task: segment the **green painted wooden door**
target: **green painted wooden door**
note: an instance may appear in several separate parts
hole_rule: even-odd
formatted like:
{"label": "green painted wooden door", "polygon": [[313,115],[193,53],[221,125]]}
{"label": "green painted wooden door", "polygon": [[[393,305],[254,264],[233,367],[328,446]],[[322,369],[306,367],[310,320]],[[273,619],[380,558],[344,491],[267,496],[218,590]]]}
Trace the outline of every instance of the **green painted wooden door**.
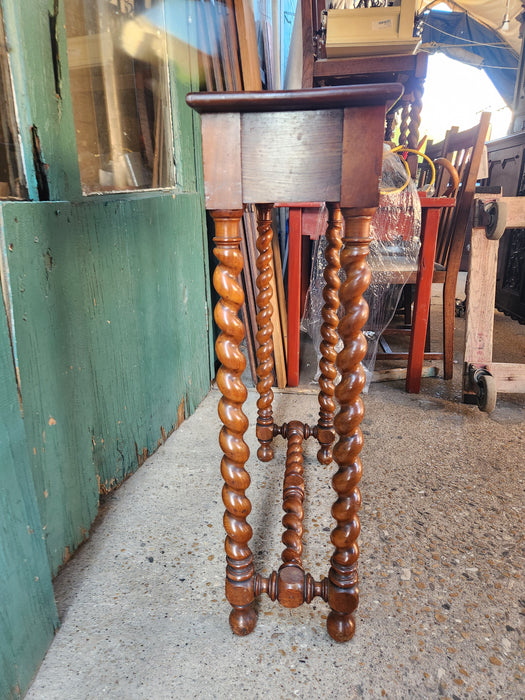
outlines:
{"label": "green painted wooden door", "polygon": [[[213,357],[209,325],[210,298],[207,265],[208,255],[200,171],[200,145],[196,117],[185,105],[184,96],[194,85],[195,58],[189,49],[182,65],[179,47],[176,66],[172,60],[170,88],[177,181],[171,188],[140,193],[82,196],[69,83],[63,0],[0,0],[10,53],[10,65],[19,123],[23,165],[30,201],[0,202],[0,228],[4,262],[2,270],[10,311],[0,319],[0,381],[5,388],[0,404],[2,445],[9,456],[1,465],[0,569],[0,698],[15,696],[26,689],[57,624],[50,580],[89,534],[101,496],[127,478],[181,421],[194,410],[210,388]],[[38,134],[40,168],[45,175],[49,201],[42,201],[34,149],[35,127]],[[12,351],[18,367],[23,419],[19,406]],[[37,622],[40,634],[27,637]]]}

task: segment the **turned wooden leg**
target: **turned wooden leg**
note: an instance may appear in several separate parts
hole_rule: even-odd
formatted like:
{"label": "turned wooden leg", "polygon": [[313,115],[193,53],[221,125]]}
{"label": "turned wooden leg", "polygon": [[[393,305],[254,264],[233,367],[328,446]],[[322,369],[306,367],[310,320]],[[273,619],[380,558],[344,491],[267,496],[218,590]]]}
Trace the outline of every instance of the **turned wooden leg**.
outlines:
{"label": "turned wooden leg", "polygon": [[330,536],[334,547],[328,579],[328,601],[331,608],[327,623],[328,632],[333,639],[340,642],[350,639],[354,633],[355,624],[352,614],[358,606],[358,581],[357,564],[359,551],[357,541],[360,530],[360,524],[358,515],[361,499],[358,483],[361,477],[362,467],[359,456],[362,446],[362,433],[359,426],[364,414],[363,404],[360,394],[365,383],[365,374],[361,362],[366,352],[366,340],[361,330],[367,320],[368,306],[362,295],[370,282],[370,269],[366,261],[369,245],[369,226],[374,210],[343,209],[345,224],[341,262],[346,274],[346,279],[340,288],[340,298],[345,312],[339,326],[339,333],[343,341],[343,348],[337,358],[337,366],[341,374],[341,381],[334,392],[340,408],[335,420],[335,428],[339,439],[333,449],[333,457],[339,468],[333,478],[333,486],[338,496],[331,510],[336,524]]}
{"label": "turned wooden leg", "polygon": [[254,595],[254,569],[252,553],[249,546],[252,530],[246,519],[251,510],[251,504],[245,493],[251,480],[244,466],[250,454],[243,437],[248,427],[248,420],[241,408],[248,393],[240,377],[247,364],[239,346],[244,336],[244,328],[238,316],[238,312],[244,300],[244,294],[237,280],[244,264],[239,248],[239,227],[242,211],[216,211],[212,213],[215,224],[214,253],[219,263],[214,272],[214,287],[220,297],[215,309],[215,320],[221,332],[216,342],[216,352],[221,365],[217,375],[217,384],[222,394],[218,410],[223,426],[220,433],[219,441],[224,454],[221,463],[221,472],[225,483],[222,494],[225,507],[224,522],[226,533],[225,547],[227,564],[226,571],[226,595],[233,608],[230,617],[230,624],[235,634],[242,635],[250,633],[256,625],[256,613],[253,607]]}
{"label": "turned wooden leg", "polygon": [[423,81],[417,81],[417,83],[413,88],[413,99],[410,108],[410,115],[408,129],[408,134],[406,142],[409,148],[417,149],[420,137],[419,132],[421,120],[421,113],[423,101]]}
{"label": "turned wooden leg", "polygon": [[303,527],[304,511],[303,506],[305,494],[303,446],[304,437],[304,425],[298,421],[292,421],[286,424],[285,436],[288,441],[287,455],[283,488],[283,509],[285,513],[282,522],[285,528],[282,538],[285,548],[282,554],[283,567],[289,565],[295,565],[302,568],[303,534]]}
{"label": "turned wooden leg", "polygon": [[271,445],[274,425],[272,408],[273,396],[273,345],[272,334],[273,330],[272,319],[272,291],[271,286],[272,274],[272,243],[273,233],[271,217],[272,204],[259,204],[257,208],[257,243],[258,255],[256,264],[258,271],[256,283],[259,291],[256,300],[258,311],[256,319],[258,330],[256,335],[259,346],[257,350],[257,374],[258,378],[257,389],[259,396],[257,403],[258,411],[256,434],[260,444],[257,453],[258,458],[265,463],[273,458],[273,449]]}
{"label": "turned wooden leg", "polygon": [[408,137],[409,131],[410,107],[409,103],[405,101],[402,108],[401,113],[401,117],[399,129],[399,145],[403,145],[407,144]]}
{"label": "turned wooden leg", "polygon": [[337,331],[338,321],[339,295],[340,281],[339,277],[342,222],[342,215],[338,204],[328,203],[328,225],[326,233],[327,243],[325,251],[326,266],[324,272],[325,285],[323,291],[324,305],[322,311],[323,323],[321,327],[322,340],[320,346],[321,359],[319,363],[320,375],[319,381],[320,389],[318,397],[320,407],[317,436],[320,446],[318,453],[318,459],[321,464],[329,464],[332,460],[332,446],[335,436],[334,424],[335,408],[334,395],[337,372],[335,364],[337,355],[335,347],[339,339]]}

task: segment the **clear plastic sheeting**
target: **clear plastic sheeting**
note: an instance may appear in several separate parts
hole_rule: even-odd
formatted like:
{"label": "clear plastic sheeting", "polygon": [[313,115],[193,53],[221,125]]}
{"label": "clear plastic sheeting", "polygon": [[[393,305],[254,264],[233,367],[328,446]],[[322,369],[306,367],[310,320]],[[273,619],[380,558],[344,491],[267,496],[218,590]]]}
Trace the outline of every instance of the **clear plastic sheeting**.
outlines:
{"label": "clear plastic sheeting", "polygon": [[[382,173],[380,203],[371,223],[371,243],[368,261],[372,271],[371,282],[365,296],[369,306],[369,318],[364,330],[368,343],[368,351],[363,363],[366,375],[365,392],[368,391],[374,370],[380,337],[392,320],[404,287],[411,274],[416,270],[420,246],[421,220],[421,208],[416,186],[409,177],[405,166],[400,156],[391,152],[389,147],[385,144]],[[321,236],[317,239],[313,253],[310,283],[302,325],[302,329],[309,334],[313,341],[320,360],[320,351],[323,297],[325,258],[326,237]],[[320,209],[318,227],[324,231],[326,227],[326,210]],[[344,271],[340,270],[340,278],[344,280]],[[339,316],[343,313],[340,307]]]}

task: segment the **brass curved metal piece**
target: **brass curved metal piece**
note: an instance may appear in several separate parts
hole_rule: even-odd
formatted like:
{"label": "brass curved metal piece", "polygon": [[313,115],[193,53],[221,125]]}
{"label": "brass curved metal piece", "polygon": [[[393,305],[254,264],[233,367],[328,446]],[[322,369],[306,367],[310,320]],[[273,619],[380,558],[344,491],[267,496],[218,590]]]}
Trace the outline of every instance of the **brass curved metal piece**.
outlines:
{"label": "brass curved metal piece", "polygon": [[335,364],[337,355],[336,346],[340,336],[337,332],[338,320],[340,277],[339,279],[341,239],[343,220],[339,204],[328,203],[328,224],[326,233],[327,243],[325,251],[326,266],[324,272],[325,285],[323,291],[324,305],[322,311],[323,323],[321,327],[322,340],[320,346],[321,359],[319,363],[320,375],[319,381],[320,391],[318,397],[320,407],[317,436],[320,446],[317,456],[320,464],[329,464],[332,460],[332,446],[335,437],[334,420],[336,407],[334,402],[335,382],[337,371]]}
{"label": "brass curved metal piece", "polygon": [[222,496],[225,507],[224,522],[226,533],[225,549],[227,562],[226,573],[226,595],[232,606],[229,623],[236,634],[243,635],[252,631],[256,622],[256,614],[253,608],[254,595],[253,591],[254,569],[252,553],[249,546],[252,530],[246,519],[251,510],[251,504],[245,493],[251,480],[244,466],[250,454],[243,437],[248,427],[248,420],[241,408],[248,393],[240,377],[247,363],[239,347],[244,335],[244,327],[237,315],[245,297],[237,279],[244,265],[239,248],[239,227],[242,211],[212,211],[215,224],[214,253],[219,263],[215,270],[213,282],[220,299],[215,308],[214,318],[221,332],[216,342],[216,352],[221,365],[216,378],[218,387],[222,394],[218,410],[223,426],[220,433],[219,442],[223,452],[221,471],[224,481]]}
{"label": "brass curved metal piece", "polygon": [[272,409],[273,395],[272,387],[273,383],[273,345],[272,334],[273,330],[272,319],[272,293],[271,282],[273,273],[272,268],[272,242],[273,234],[271,216],[272,204],[259,204],[257,208],[257,243],[258,255],[256,264],[258,272],[256,283],[259,291],[256,300],[258,311],[256,319],[258,330],[256,335],[259,346],[256,353],[257,357],[257,390],[260,396],[257,402],[258,412],[256,434],[260,444],[257,453],[259,459],[264,462],[269,461],[273,458],[273,449],[271,445],[273,437],[273,413]]}

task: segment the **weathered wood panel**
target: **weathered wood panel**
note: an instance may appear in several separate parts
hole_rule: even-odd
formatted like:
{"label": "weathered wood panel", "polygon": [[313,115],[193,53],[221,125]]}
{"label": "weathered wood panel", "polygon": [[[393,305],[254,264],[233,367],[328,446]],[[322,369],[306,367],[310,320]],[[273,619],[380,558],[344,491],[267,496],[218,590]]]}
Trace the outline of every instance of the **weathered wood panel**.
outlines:
{"label": "weathered wood panel", "polygon": [[0,301],[0,444],[2,457],[0,461],[0,641],[0,698],[14,698],[24,693],[52,638],[58,622],[44,540],[44,533],[37,508],[17,390],[4,308]]}
{"label": "weathered wood panel", "polygon": [[37,149],[39,153],[36,159],[41,161],[41,175],[45,181],[49,199],[74,199],[81,196],[80,183],[67,64],[67,46],[65,32],[65,21],[62,0],[25,0],[19,3],[12,0],[0,0],[9,48],[9,57],[13,80],[29,197],[36,200],[42,197],[36,171],[32,140],[33,136],[38,136]]}
{"label": "weathered wood panel", "polygon": [[24,413],[37,500],[47,537],[47,547],[53,573],[67,559],[69,552],[85,538],[97,511],[99,492],[112,488],[133,471],[185,415],[190,414],[209,390],[208,295],[205,276],[202,228],[202,199],[197,195],[158,194],[129,199],[95,197],[76,204],[62,202],[3,204],[3,215],[11,279]]}

